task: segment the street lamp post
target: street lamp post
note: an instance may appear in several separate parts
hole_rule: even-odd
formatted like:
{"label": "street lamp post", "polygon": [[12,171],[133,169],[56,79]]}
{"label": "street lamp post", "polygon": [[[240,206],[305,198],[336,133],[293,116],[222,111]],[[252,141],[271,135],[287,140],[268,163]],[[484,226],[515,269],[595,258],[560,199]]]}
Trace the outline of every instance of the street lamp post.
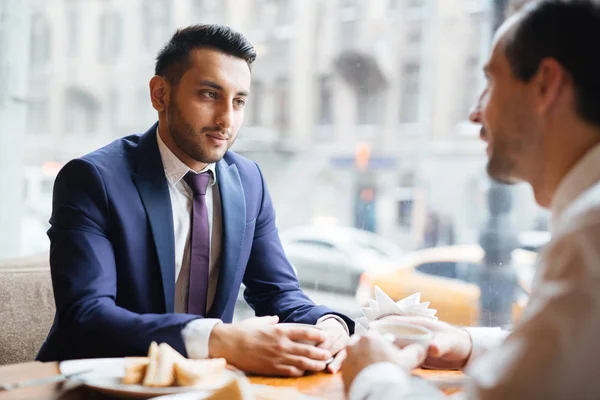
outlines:
{"label": "street lamp post", "polygon": [[[513,304],[517,294],[518,282],[512,263],[511,253],[518,245],[515,233],[510,221],[510,214],[512,207],[512,194],[509,187],[491,180],[487,196],[487,201],[489,213],[488,221],[480,233],[480,244],[484,250],[484,268],[480,269],[479,280],[479,286],[481,291],[480,304],[480,325],[485,326],[510,326],[512,322],[512,312]],[[503,21],[508,0],[492,0],[492,27],[494,33]]]}

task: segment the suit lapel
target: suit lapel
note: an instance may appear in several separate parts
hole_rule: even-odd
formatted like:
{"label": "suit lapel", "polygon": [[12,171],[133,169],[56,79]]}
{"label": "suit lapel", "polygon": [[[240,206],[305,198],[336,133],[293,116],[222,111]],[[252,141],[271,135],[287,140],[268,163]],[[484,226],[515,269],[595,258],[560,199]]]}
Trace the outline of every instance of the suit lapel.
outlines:
{"label": "suit lapel", "polygon": [[156,136],[156,123],[149,131],[142,135],[138,143],[136,164],[133,178],[145,208],[155,245],[161,273],[163,291],[165,299],[165,309],[168,314],[174,312],[175,281],[175,266],[174,233],[172,209],[168,186],[165,176]]}
{"label": "suit lapel", "polygon": [[221,207],[223,234],[223,239],[221,251],[221,269],[219,275],[218,284],[214,302],[209,314],[212,317],[220,317],[223,313],[231,295],[237,296],[237,292],[233,295],[231,291],[235,278],[245,230],[246,210],[245,198],[239,172],[235,164],[228,165],[224,159],[216,164],[217,177],[221,201]]}

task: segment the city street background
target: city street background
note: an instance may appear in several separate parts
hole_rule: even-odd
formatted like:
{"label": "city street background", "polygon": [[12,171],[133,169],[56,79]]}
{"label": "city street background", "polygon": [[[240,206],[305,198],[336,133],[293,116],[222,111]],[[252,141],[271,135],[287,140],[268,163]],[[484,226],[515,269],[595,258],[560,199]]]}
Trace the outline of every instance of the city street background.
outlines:
{"label": "city street background", "polygon": [[[275,204],[282,240],[302,285],[314,300],[355,315],[370,295],[376,282],[388,283],[388,295],[404,296],[421,290],[423,299],[440,310],[439,317],[459,324],[483,324],[479,307],[482,269],[487,259],[482,234],[490,224],[490,188],[494,188],[485,172],[485,145],[479,140],[479,127],[467,122],[469,112],[484,84],[482,68],[490,47],[497,2],[485,0],[0,0],[0,260],[33,256],[47,257],[49,242],[47,233],[54,177],[68,160],[90,152],[124,135],[144,132],[158,119],[150,103],[148,83],[153,74],[155,56],[177,28],[199,23],[225,23],[246,34],[258,52],[245,122],[232,149],[260,164]],[[516,242],[506,250],[519,287],[509,299],[515,318],[526,299],[532,279],[536,253],[549,238],[547,213],[536,206],[529,187],[522,185],[500,189],[497,197],[508,196],[511,207],[502,220],[503,234]],[[240,296],[237,318],[252,314]]]}

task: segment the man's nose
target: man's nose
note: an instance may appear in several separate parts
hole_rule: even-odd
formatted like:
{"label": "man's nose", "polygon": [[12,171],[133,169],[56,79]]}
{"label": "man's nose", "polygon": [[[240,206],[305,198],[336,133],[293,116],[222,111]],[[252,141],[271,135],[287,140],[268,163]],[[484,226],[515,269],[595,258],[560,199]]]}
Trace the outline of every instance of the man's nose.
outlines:
{"label": "man's nose", "polygon": [[475,106],[471,109],[469,116],[469,120],[473,123],[480,124],[482,123],[481,113],[481,109],[478,101]]}
{"label": "man's nose", "polygon": [[224,129],[230,129],[233,124],[234,117],[233,114],[234,112],[232,104],[223,104],[219,109],[215,119],[215,123],[220,127]]}
{"label": "man's nose", "polygon": [[487,89],[481,93],[476,102],[471,110],[469,115],[469,119],[472,123],[481,124],[482,124],[482,113],[481,115],[482,106],[481,108],[482,101],[487,92]]}

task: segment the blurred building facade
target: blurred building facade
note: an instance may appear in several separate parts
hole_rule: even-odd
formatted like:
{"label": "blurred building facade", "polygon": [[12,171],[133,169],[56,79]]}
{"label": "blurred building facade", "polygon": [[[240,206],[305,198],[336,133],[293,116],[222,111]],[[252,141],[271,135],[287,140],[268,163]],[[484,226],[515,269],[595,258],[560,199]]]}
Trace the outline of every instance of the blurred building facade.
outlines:
{"label": "blurred building facade", "polygon": [[[479,128],[466,123],[469,110],[483,85],[481,69],[489,47],[490,6],[486,0],[31,0],[30,78],[25,161],[33,170],[49,162],[61,164],[127,134],[144,131],[157,119],[149,101],[148,81],[153,74],[155,55],[176,28],[195,23],[224,23],[244,32],[257,48],[258,58],[253,70],[253,86],[244,126],[233,149],[257,161],[265,173],[278,213],[281,229],[317,220],[334,221],[344,225],[356,224],[374,230],[406,247],[419,247],[435,221],[440,241],[474,242],[486,214],[485,191],[485,148],[479,139]],[[514,218],[519,229],[530,229],[540,215],[527,188],[516,188]]]}

